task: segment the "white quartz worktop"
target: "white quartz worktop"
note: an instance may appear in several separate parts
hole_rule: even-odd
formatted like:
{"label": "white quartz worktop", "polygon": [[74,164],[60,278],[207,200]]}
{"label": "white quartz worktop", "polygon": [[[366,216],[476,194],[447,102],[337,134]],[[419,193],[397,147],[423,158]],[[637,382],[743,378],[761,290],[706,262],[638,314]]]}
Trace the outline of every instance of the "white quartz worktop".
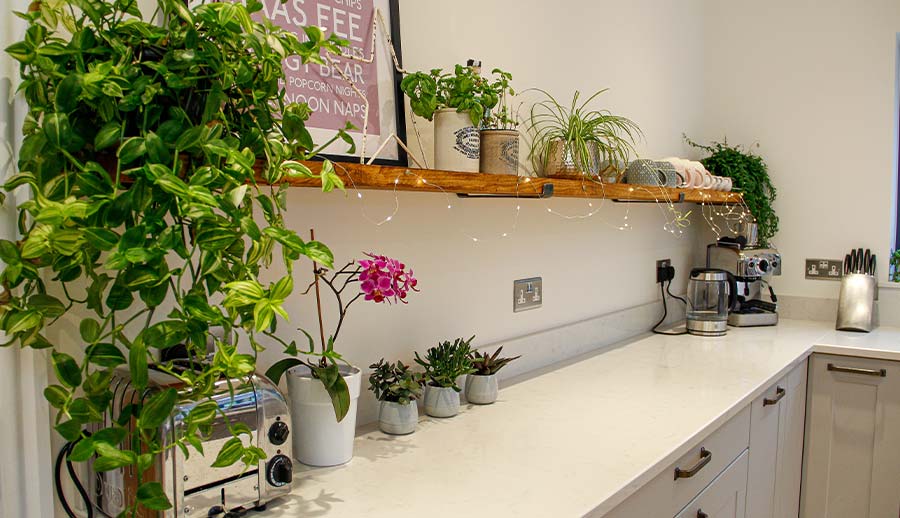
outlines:
{"label": "white quartz worktop", "polygon": [[298,467],[291,496],[271,502],[264,517],[456,517],[460,516],[575,517],[611,510],[744,407],[770,384],[813,352],[900,360],[900,328],[882,328],[870,334],[834,332],[830,323],[784,320],[776,327],[734,329],[722,338],[651,335],[596,354],[501,390],[499,402],[489,406],[466,406],[461,414],[451,419],[423,418],[415,434],[396,438],[376,431],[356,437],[355,458],[346,466],[318,469]]}

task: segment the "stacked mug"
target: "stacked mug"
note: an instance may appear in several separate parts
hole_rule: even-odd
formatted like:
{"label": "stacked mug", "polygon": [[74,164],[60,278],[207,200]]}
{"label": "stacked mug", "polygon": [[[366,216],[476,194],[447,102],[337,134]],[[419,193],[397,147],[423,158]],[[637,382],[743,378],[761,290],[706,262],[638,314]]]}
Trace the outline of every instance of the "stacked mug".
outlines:
{"label": "stacked mug", "polygon": [[732,190],[733,186],[732,179],[728,177],[716,176],[711,174],[700,162],[683,159],[675,157],[664,158],[663,161],[671,163],[678,175],[678,187],[710,190],[728,192]]}

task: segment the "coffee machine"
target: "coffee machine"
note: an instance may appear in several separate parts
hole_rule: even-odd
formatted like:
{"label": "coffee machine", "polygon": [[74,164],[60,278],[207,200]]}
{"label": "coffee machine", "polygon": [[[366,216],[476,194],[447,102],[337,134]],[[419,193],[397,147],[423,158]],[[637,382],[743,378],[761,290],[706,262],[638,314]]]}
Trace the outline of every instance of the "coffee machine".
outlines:
{"label": "coffee machine", "polygon": [[[736,327],[772,326],[778,324],[777,297],[768,281],[772,276],[781,274],[781,257],[777,249],[771,248],[763,248],[758,246],[756,222],[741,223],[735,237],[723,237],[707,247],[707,268],[714,268],[724,270],[734,275],[737,287],[737,305],[729,312],[728,325]],[[767,291],[770,299],[765,301],[763,295]]]}

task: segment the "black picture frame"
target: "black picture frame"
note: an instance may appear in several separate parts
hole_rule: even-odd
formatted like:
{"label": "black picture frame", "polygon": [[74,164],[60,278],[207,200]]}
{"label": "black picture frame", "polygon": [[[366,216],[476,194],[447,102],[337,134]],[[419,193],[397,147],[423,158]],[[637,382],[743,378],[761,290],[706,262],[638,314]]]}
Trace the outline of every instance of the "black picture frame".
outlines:
{"label": "black picture frame", "polygon": [[[397,137],[405,143],[407,138],[406,129],[406,103],[400,85],[403,75],[391,64],[394,81],[396,132]],[[390,33],[398,63],[402,69],[403,63],[402,58],[399,0],[388,0],[390,12],[389,14]],[[375,158],[371,163],[374,165],[407,167],[409,163],[409,158],[404,148],[398,145],[398,159]],[[359,155],[320,154],[314,160],[323,160],[327,159],[336,162],[359,163]]]}

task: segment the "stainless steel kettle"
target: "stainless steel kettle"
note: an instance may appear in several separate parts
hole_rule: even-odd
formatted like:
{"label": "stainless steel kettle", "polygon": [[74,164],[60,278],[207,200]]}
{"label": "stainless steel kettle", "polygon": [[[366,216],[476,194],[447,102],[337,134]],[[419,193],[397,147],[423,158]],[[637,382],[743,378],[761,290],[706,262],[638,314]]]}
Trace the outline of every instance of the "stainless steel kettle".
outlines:
{"label": "stainless steel kettle", "polygon": [[727,331],[727,322],[729,312],[736,308],[737,301],[737,286],[735,277],[729,272],[721,269],[703,268],[699,268],[691,270],[687,291],[686,329],[691,334],[703,336],[723,336]]}

